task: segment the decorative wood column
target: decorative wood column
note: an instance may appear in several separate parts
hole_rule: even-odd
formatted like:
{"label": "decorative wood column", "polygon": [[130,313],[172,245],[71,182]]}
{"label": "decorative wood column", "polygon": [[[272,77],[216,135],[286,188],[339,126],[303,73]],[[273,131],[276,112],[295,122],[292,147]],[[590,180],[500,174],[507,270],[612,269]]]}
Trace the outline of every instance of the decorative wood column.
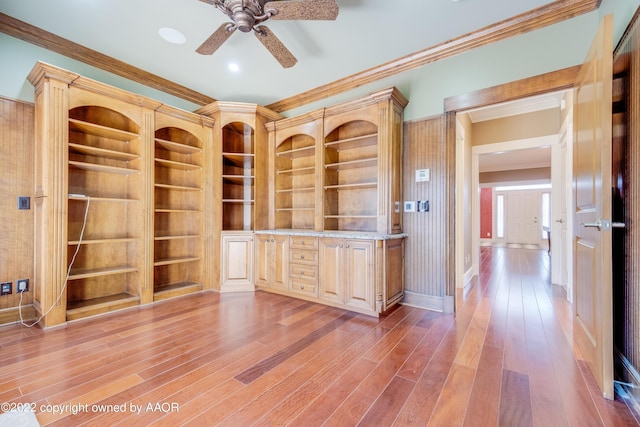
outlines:
{"label": "decorative wood column", "polygon": [[79,75],[69,72],[37,65],[28,76],[28,80],[35,88],[36,134],[34,191],[35,207],[34,220],[36,225],[35,234],[35,264],[34,269],[35,287],[35,296],[34,305],[42,326],[47,327],[58,325],[66,322],[66,289],[67,265],[68,165],[68,96],[69,86]]}

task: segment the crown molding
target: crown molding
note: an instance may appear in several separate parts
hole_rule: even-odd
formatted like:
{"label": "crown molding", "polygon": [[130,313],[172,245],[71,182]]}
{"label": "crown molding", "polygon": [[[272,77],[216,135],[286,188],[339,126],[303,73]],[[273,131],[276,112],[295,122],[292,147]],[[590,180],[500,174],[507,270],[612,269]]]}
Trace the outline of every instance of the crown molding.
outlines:
{"label": "crown molding", "polygon": [[281,112],[291,110],[305,105],[314,102],[337,95],[364,85],[386,78],[492,43],[542,28],[598,9],[602,0],[559,0],[475,31],[380,65],[274,103],[266,106],[271,110]]}
{"label": "crown molding", "polygon": [[68,40],[0,12],[0,31],[13,37],[95,67],[127,79],[161,91],[199,105],[208,104],[215,101],[215,99],[138,68],[126,63]]}

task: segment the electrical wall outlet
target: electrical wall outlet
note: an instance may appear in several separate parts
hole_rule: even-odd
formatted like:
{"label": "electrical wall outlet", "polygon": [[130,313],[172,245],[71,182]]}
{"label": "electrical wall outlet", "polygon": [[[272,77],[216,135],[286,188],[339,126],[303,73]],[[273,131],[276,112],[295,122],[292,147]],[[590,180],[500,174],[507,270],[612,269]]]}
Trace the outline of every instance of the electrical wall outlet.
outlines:
{"label": "electrical wall outlet", "polygon": [[0,284],[0,296],[12,294],[12,282],[3,282],[1,283]]}
{"label": "electrical wall outlet", "polygon": [[21,279],[16,281],[16,291],[17,293],[28,292],[29,288],[29,279]]}

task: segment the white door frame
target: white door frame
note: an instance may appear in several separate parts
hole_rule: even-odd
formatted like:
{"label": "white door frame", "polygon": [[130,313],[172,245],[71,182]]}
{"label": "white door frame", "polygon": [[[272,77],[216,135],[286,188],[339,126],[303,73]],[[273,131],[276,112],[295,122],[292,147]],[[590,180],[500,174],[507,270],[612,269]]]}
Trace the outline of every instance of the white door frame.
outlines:
{"label": "white door frame", "polygon": [[[558,145],[559,141],[559,135],[549,135],[547,136],[516,140],[512,141],[481,145],[472,147],[472,169],[471,173],[472,181],[471,195],[472,201],[472,225],[471,229],[472,237],[472,247],[473,275],[479,274],[480,223],[479,194],[479,156],[483,154],[488,154],[500,151],[507,151]],[[553,188],[559,188],[563,183],[558,181],[557,174],[552,174],[552,199],[554,192]],[[561,236],[557,234],[556,227],[553,226],[551,236],[552,242],[560,242]],[[464,246],[464,237],[456,233],[456,247]],[[462,194],[463,188],[456,188],[456,194]],[[559,268],[552,263],[552,271]],[[457,275],[461,275],[465,273],[458,270]],[[554,150],[552,148],[552,165],[553,163]],[[458,264],[455,268],[459,268]]]}

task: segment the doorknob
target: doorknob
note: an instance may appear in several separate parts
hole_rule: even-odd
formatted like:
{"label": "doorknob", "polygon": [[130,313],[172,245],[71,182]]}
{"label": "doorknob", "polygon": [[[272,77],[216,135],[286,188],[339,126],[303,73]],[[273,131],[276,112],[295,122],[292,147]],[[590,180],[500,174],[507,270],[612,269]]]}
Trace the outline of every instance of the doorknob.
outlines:
{"label": "doorknob", "polygon": [[598,220],[594,223],[581,223],[580,225],[585,228],[596,228],[599,230],[601,230],[602,226],[602,224],[600,220]]}

